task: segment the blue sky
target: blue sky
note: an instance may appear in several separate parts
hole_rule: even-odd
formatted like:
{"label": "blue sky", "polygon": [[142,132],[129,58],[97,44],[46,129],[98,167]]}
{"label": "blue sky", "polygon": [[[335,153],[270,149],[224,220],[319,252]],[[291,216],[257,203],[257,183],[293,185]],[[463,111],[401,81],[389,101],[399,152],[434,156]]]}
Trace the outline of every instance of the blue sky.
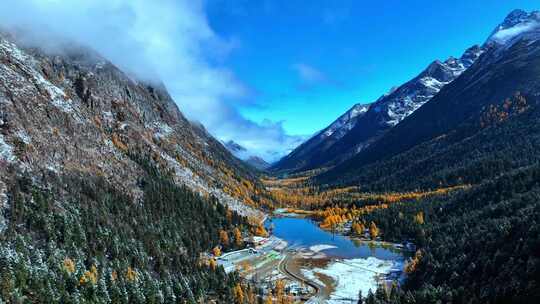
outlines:
{"label": "blue sky", "polygon": [[244,101],[234,103],[240,113],[250,120],[260,123],[266,120],[281,121],[285,132],[290,135],[309,135],[326,126],[354,104],[372,102],[392,87],[411,79],[435,59],[445,59],[450,56],[460,56],[465,49],[475,44],[481,44],[510,11],[516,8],[531,10],[540,8],[540,1],[486,1],[402,1],[398,0],[378,1],[296,1],[292,0],[242,1],[209,0],[206,7],[210,26],[219,36],[234,42],[234,49],[225,60],[224,64],[249,88],[250,94]]}
{"label": "blue sky", "polygon": [[314,0],[152,0],[1,0],[0,5],[0,27],[29,29],[29,40],[38,47],[62,48],[64,39],[91,47],[123,70],[145,81],[163,83],[188,119],[202,123],[210,133],[222,141],[233,140],[245,147],[253,154],[272,162],[289,152],[308,136],[323,128],[356,103],[372,102],[391,88],[412,78],[434,60],[460,55],[466,48],[482,42],[512,9],[534,10],[540,8],[539,0],[456,0],[452,1],[388,0],[383,1],[351,0],[320,1]]}

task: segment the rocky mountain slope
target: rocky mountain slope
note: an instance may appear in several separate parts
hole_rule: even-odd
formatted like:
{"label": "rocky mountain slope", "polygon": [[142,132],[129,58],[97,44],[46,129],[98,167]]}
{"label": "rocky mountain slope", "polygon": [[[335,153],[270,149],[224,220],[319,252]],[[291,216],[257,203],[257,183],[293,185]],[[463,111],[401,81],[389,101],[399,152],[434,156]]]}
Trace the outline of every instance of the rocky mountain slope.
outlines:
{"label": "rocky mountain slope", "polygon": [[295,149],[272,166],[272,169],[277,170],[284,170],[291,171],[300,170],[308,165],[310,159],[316,154],[321,153],[330,147],[348,133],[356,124],[357,120],[367,112],[370,106],[369,104],[356,104],[326,128],[322,130]]}
{"label": "rocky mountain slope", "polygon": [[201,126],[188,122],[162,84],[138,81],[87,48],[70,45],[50,53],[21,44],[11,35],[2,32],[0,36],[0,266],[0,303],[194,303],[232,303],[240,286],[238,277],[228,275],[206,254],[218,245],[224,250],[243,248],[242,238],[251,234],[250,228],[262,215],[254,206],[258,204],[256,193],[260,185],[250,169],[232,155]]}
{"label": "rocky mountain slope", "polygon": [[[328,182],[339,177],[342,183],[371,183],[376,180],[384,184],[394,184],[399,176],[418,176],[419,180],[447,182],[455,184],[467,179],[467,171],[478,180],[484,171],[488,172],[509,170],[535,161],[534,152],[537,147],[535,126],[538,122],[535,118],[540,86],[540,13],[534,12],[513,11],[492,34],[483,47],[486,51],[467,71],[445,87],[432,99],[356,156],[319,177],[321,181]],[[523,120],[521,128],[501,129],[508,121]],[[491,159],[491,169],[484,168],[486,159]],[[517,147],[522,147],[520,155],[515,155],[512,151]],[[475,167],[469,161],[478,162]],[[525,134],[519,130],[528,130]],[[436,185],[423,184],[432,187]]]}
{"label": "rocky mountain slope", "polygon": [[[103,177],[137,201],[142,199],[142,193],[138,178],[143,170],[133,159],[132,155],[143,155],[164,170],[171,171],[177,184],[186,186],[196,192],[217,197],[219,201],[244,215],[257,216],[258,212],[243,203],[252,202],[250,197],[242,197],[236,189],[258,184],[247,167],[235,158],[201,127],[191,124],[182,114],[163,86],[139,81],[122,72],[109,62],[93,52],[81,47],[70,47],[55,54],[47,54],[37,49],[21,47],[12,36],[4,34],[0,37],[0,151],[2,171],[9,166],[33,175],[38,184],[40,174],[62,175],[71,172],[80,172]],[[4,175],[0,179],[0,189],[5,189],[3,179]]]}
{"label": "rocky mountain slope", "polygon": [[245,161],[247,164],[259,170],[264,170],[266,169],[271,165],[263,159],[257,156],[252,156],[245,160]]}
{"label": "rocky mountain slope", "polygon": [[396,125],[423,105],[439,92],[443,87],[451,82],[467,69],[484,51],[480,46],[472,46],[459,58],[449,58],[443,62],[436,60],[417,76],[411,80],[382,96],[376,101],[368,105],[356,105],[332,124],[305,143],[300,146],[273,166],[273,170],[280,171],[300,171],[336,165],[352,157],[367,147],[380,136]]}

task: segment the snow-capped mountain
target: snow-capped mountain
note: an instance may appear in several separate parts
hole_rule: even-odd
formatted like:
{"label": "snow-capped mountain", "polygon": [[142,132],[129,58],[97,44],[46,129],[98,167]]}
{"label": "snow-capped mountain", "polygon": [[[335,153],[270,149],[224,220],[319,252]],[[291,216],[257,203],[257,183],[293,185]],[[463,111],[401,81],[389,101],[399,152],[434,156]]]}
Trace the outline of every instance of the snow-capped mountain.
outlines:
{"label": "snow-capped mountain", "polygon": [[484,47],[474,46],[465,51],[460,58],[451,57],[444,61],[437,60],[433,62],[415,78],[396,88],[393,88],[372,104],[362,105],[356,105],[330,125],[308,141],[300,146],[273,166],[274,170],[292,171],[307,170],[323,166],[331,166],[346,160],[370,145],[373,141],[390,128],[396,125],[432,98],[446,85],[454,80],[476,61],[479,56],[484,52]]}
{"label": "snow-capped mountain", "polygon": [[326,128],[320,131],[280,160],[274,167],[279,170],[283,169],[288,170],[295,170],[300,169],[305,166],[312,155],[326,149],[346,135],[356,124],[357,120],[365,114],[369,109],[371,105],[369,104],[357,104],[342,115]]}
{"label": "snow-capped mountain", "polygon": [[378,112],[382,112],[381,122],[393,126],[397,124],[424,104],[442,89],[446,85],[455,79],[469,67],[482,54],[483,50],[480,46],[474,46],[470,48],[459,58],[450,57],[444,62],[437,60],[430,64],[422,73],[412,80],[396,89],[391,94],[383,96],[374,104],[374,111]]}
{"label": "snow-capped mountain", "polygon": [[337,139],[342,137],[349,131],[353,128],[359,116],[360,117],[367,112],[369,108],[370,104],[356,104],[326,128],[315,135],[315,137],[328,137],[332,136]]}
{"label": "snow-capped mountain", "polygon": [[538,31],[534,31],[540,26],[540,11],[535,11],[528,13],[522,10],[515,10],[510,13],[500,25],[498,25],[487,40],[485,45],[491,45],[495,44],[502,45],[512,45],[515,39],[519,39],[524,35],[533,36],[538,35]]}
{"label": "snow-capped mountain", "polygon": [[[527,147],[518,151],[535,151],[539,123],[540,61],[540,12],[513,11],[493,32],[482,47],[484,53],[469,68],[416,111],[381,136],[368,147],[350,159],[325,172],[320,178],[320,182],[326,183],[337,178],[340,183],[367,184],[377,179],[384,180],[385,185],[392,184],[391,179],[398,180],[407,177],[418,176],[422,178],[439,169],[437,180],[453,179],[464,174],[464,162],[486,160],[505,165],[491,165],[487,171],[496,170],[509,170],[514,166],[519,167],[527,163],[535,163],[536,153],[516,162],[515,147]],[[383,168],[374,174],[362,174],[371,165]],[[486,116],[494,118],[494,125],[484,121]],[[479,171],[476,163],[471,170]],[[484,173],[474,172],[474,176]],[[505,127],[503,131],[497,127]]]}

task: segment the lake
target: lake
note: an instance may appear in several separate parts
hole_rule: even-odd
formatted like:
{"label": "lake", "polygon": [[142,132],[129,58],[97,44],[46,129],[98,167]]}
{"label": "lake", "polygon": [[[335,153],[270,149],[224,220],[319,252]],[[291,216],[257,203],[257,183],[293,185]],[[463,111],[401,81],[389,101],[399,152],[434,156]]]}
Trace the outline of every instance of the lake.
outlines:
{"label": "lake", "polygon": [[290,217],[279,217],[269,219],[266,223],[268,228],[272,223],[274,226],[273,234],[277,237],[287,241],[290,247],[303,247],[307,248],[320,244],[335,246],[336,248],[327,249],[323,251],[327,256],[346,259],[375,257],[382,260],[399,260],[404,257],[400,251],[393,248],[383,248],[379,246],[368,245],[368,243],[353,240],[348,237],[338,234],[331,233],[320,228],[317,223],[308,218]]}

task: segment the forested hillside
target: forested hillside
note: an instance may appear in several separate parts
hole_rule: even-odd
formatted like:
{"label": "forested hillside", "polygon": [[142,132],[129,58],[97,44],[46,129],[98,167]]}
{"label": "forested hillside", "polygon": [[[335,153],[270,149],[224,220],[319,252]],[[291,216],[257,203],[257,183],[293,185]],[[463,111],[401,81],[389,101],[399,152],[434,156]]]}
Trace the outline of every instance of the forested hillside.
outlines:
{"label": "forested hillside", "polygon": [[[501,43],[486,42],[486,51],[470,68],[454,81],[446,86],[431,100],[351,160],[311,179],[307,184],[318,184],[325,191],[354,188],[359,192],[379,192],[406,191],[424,193],[439,189],[458,189],[435,196],[404,196],[390,203],[383,200],[369,200],[345,201],[336,208],[335,201],[323,208],[349,214],[354,210],[365,210],[356,214],[353,224],[362,227],[376,227],[377,236],[389,241],[409,240],[417,246],[416,253],[406,266],[407,277],[403,283],[380,289],[376,294],[367,295],[366,303],[537,303],[540,299],[540,232],[538,228],[540,217],[540,158],[540,122],[539,91],[540,47],[537,26]],[[523,14],[524,18],[538,18],[537,13]]]}
{"label": "forested hillside", "polygon": [[528,168],[520,169],[477,186],[472,189],[441,198],[424,200],[412,203],[396,204],[387,209],[379,210],[361,217],[365,221],[374,221],[384,233],[384,239],[397,240],[410,239],[419,246],[415,256],[405,268],[409,275],[401,288],[394,287],[391,292],[381,290],[367,299],[365,303],[538,303],[540,299],[540,204],[540,167],[536,164]]}
{"label": "forested hillside", "polygon": [[145,167],[145,174],[137,178],[144,192],[144,199],[138,202],[113,187],[103,178],[81,173],[58,176],[45,173],[39,176],[41,186],[35,186],[35,177],[20,175],[8,168],[4,168],[10,175],[7,192],[10,204],[7,216],[8,224],[0,237],[0,294],[2,299],[11,303],[162,303],[185,302],[194,303],[200,300],[219,299],[227,304],[233,301],[232,289],[238,282],[237,278],[226,275],[222,270],[202,259],[200,253],[220,244],[220,230],[232,235],[234,228],[247,229],[245,220],[222,205],[213,197],[203,198],[184,187],[174,185],[170,174],[162,174],[146,161],[138,160]]}
{"label": "forested hillside", "polygon": [[345,185],[353,181],[364,191],[412,191],[416,189],[433,189],[464,184],[476,184],[511,170],[538,163],[540,146],[540,114],[538,97],[533,95],[524,96],[518,92],[499,103],[489,105],[482,109],[481,113],[448,133],[414,147],[393,157],[375,162],[364,167],[353,176],[335,180]]}

